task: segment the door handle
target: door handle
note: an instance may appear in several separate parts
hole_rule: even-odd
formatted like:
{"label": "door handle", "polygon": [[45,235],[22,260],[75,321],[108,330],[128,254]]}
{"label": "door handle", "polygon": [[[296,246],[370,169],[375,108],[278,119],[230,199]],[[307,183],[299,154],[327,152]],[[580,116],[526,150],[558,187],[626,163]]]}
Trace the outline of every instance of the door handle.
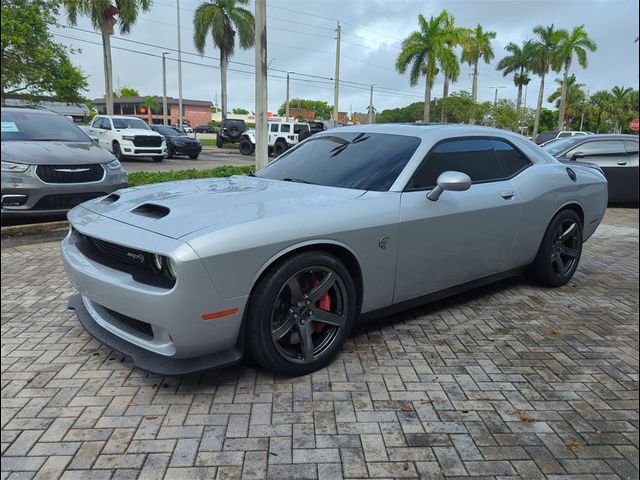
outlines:
{"label": "door handle", "polygon": [[514,196],[514,192],[512,191],[504,191],[499,195],[501,195],[503,199],[508,200],[512,199]]}
{"label": "door handle", "polygon": [[616,163],[621,166],[627,165],[627,162],[623,161],[620,161]]}

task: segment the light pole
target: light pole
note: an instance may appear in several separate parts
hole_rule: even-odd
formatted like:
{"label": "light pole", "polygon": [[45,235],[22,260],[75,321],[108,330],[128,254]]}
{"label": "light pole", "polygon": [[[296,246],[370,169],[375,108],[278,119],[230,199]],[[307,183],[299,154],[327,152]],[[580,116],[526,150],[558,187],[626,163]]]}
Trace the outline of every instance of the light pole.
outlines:
{"label": "light pole", "polygon": [[267,36],[266,17],[267,13],[266,0],[255,0],[255,110],[256,114],[255,137],[255,155],[256,169],[260,169],[267,165],[268,161],[268,137],[267,128],[268,124],[267,119],[268,98],[267,93]]}
{"label": "light pole", "polygon": [[370,97],[369,108],[368,123],[369,125],[373,124],[373,88],[375,84],[371,84],[370,89]]}
{"label": "light pole", "polygon": [[288,122],[289,120],[289,108],[290,88],[290,72],[287,72],[286,81],[286,92],[285,113],[285,121]]}
{"label": "light pole", "polygon": [[166,125],[168,124],[167,107],[168,109],[167,102],[167,93],[166,70],[166,56],[170,52],[162,52],[162,67],[163,89],[163,124]]}
{"label": "light pole", "polygon": [[494,106],[497,104],[498,92],[499,89],[506,88],[505,86],[491,86],[487,88],[494,89],[495,89],[494,102]]}
{"label": "light pole", "polygon": [[178,126],[179,129],[182,130],[183,118],[183,109],[182,86],[181,56],[180,14],[180,0],[176,0],[177,10],[177,33],[178,67],[178,79],[179,101]]}

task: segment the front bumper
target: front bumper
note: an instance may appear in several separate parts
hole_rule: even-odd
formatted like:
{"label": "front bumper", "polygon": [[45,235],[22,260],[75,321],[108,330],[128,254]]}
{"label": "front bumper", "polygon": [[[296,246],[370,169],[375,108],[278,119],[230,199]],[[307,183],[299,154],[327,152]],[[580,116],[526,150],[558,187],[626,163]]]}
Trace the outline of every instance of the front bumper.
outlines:
{"label": "front bumper", "polygon": [[[242,356],[241,327],[247,296],[224,300],[216,291],[202,261],[188,244],[92,213],[81,206],[69,212],[69,221],[74,230],[62,241],[62,258],[69,277],[82,299],[74,301],[70,304],[89,333],[110,347],[132,358],[136,366],[156,373],[167,374],[182,374],[227,365],[240,360]],[[83,253],[81,239],[77,233],[135,249],[161,254],[173,258],[178,278],[172,287],[166,288],[150,285],[135,279],[131,273],[95,260]],[[236,313],[211,320],[202,319],[208,314],[238,309]]]}
{"label": "front bumper", "polygon": [[14,198],[26,199],[23,204],[15,206],[1,206],[1,214],[2,218],[15,218],[55,216],[63,215],[72,208],[85,201],[108,194],[118,189],[127,187],[127,177],[124,170],[110,170],[105,167],[105,173],[101,181],[78,183],[44,183],[35,173],[35,166],[31,166],[27,171],[18,173],[2,172],[1,193],[3,199]]}
{"label": "front bumper", "polygon": [[197,155],[201,153],[202,149],[202,145],[198,143],[188,143],[184,145],[179,145],[171,144],[170,147],[174,154],[191,155]]}
{"label": "front bumper", "polygon": [[163,141],[160,146],[154,147],[148,147],[136,146],[130,141],[126,141],[122,140],[120,145],[122,153],[125,157],[138,157],[161,156],[165,154],[167,150],[166,143]]}

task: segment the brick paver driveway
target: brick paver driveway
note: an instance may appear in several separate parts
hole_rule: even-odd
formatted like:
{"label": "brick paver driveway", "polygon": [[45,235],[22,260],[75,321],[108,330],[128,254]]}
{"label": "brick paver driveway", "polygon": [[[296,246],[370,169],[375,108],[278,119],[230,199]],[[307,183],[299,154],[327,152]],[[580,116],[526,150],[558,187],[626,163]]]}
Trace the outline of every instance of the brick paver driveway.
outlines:
{"label": "brick paver driveway", "polygon": [[2,478],[186,478],[305,478],[418,477],[427,478],[469,476],[504,477],[638,478],[638,209],[610,210],[595,237],[587,243],[578,273],[570,284],[559,290],[544,290],[521,280],[513,280],[379,321],[355,331],[339,359],[323,371],[296,379],[280,378],[244,365],[195,376],[162,378],[132,368],[130,363],[89,338],[65,304],[72,291],[61,266],[57,244],[2,249]]}

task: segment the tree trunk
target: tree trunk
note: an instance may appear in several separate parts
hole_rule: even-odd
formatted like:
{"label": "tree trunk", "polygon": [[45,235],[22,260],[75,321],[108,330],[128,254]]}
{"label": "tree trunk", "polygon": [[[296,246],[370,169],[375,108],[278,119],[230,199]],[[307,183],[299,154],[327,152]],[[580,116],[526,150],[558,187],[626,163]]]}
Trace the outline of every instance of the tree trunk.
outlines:
{"label": "tree trunk", "polygon": [[112,62],[110,46],[110,35],[105,26],[101,31],[103,48],[104,75],[105,77],[105,107],[107,115],[114,115],[113,100],[112,71]]}
{"label": "tree trunk", "polygon": [[545,74],[541,75],[541,80],[538,98],[537,104],[536,113],[534,124],[533,135],[532,135],[535,141],[536,136],[537,138],[540,121],[541,112],[544,95],[544,86]]}
{"label": "tree trunk", "polygon": [[565,66],[561,91],[560,105],[559,109],[558,128],[560,131],[564,130],[564,124],[566,105],[567,86],[568,80],[568,74],[570,63],[566,63]]}
{"label": "tree trunk", "polygon": [[478,81],[477,83],[478,71],[478,63],[477,60],[474,64],[473,72],[472,91],[472,95],[473,101],[477,103]]}
{"label": "tree trunk", "polygon": [[227,120],[227,71],[228,61],[226,52],[221,49],[220,61],[221,69],[221,114],[222,120]]}
{"label": "tree trunk", "polygon": [[424,106],[423,119],[424,123],[428,123],[430,120],[430,113],[431,91],[431,87],[429,81],[429,77],[425,76],[426,83],[425,88],[425,101]]}
{"label": "tree trunk", "polygon": [[521,108],[522,98],[522,92],[523,88],[522,84],[519,84],[518,87],[517,95],[516,110],[518,112],[520,112]]}
{"label": "tree trunk", "polygon": [[446,107],[447,100],[449,93],[449,78],[445,73],[443,92],[443,94],[441,112],[441,120],[442,124],[447,122]]}

